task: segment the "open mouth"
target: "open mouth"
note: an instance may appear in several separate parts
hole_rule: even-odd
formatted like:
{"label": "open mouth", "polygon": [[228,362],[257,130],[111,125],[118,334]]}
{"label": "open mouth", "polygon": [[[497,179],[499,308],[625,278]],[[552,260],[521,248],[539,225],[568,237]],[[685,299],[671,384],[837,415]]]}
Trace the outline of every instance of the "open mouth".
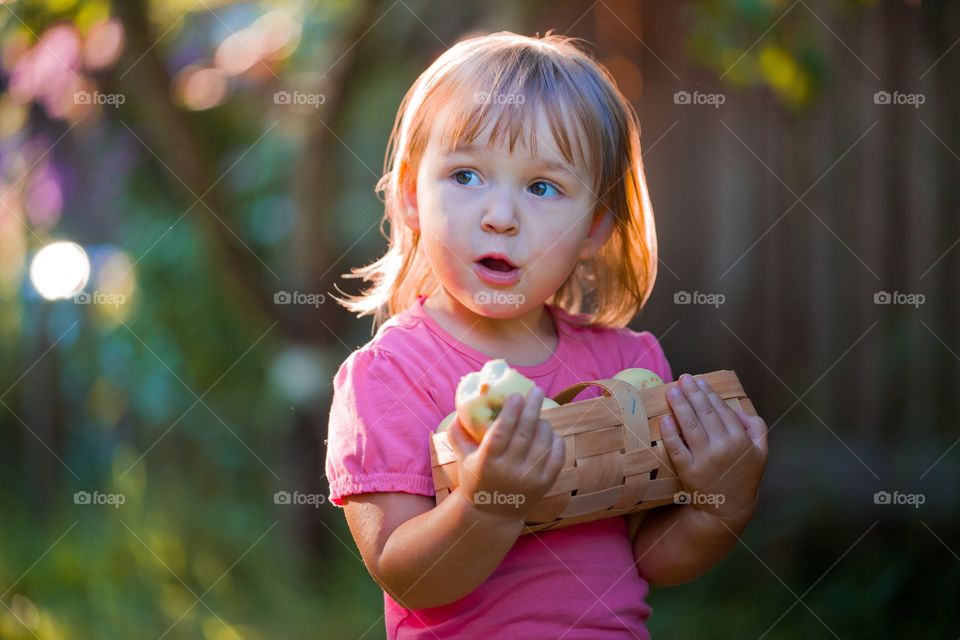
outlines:
{"label": "open mouth", "polygon": [[476,261],[487,268],[493,271],[504,272],[509,272],[518,268],[503,256],[486,256]]}

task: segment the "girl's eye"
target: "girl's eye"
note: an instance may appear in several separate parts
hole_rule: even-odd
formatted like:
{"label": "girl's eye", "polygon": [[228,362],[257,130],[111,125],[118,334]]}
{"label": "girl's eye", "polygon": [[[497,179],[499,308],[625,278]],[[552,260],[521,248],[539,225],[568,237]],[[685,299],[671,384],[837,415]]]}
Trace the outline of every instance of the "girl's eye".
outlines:
{"label": "girl's eye", "polygon": [[471,178],[477,178],[476,173],[471,170],[457,170],[453,175],[454,180],[459,184],[467,186],[471,184]]}
{"label": "girl's eye", "polygon": [[[559,192],[556,187],[549,183],[541,180],[531,184],[529,189],[533,194],[541,197],[545,197],[555,195],[559,195]],[[552,195],[550,192],[552,190]]]}

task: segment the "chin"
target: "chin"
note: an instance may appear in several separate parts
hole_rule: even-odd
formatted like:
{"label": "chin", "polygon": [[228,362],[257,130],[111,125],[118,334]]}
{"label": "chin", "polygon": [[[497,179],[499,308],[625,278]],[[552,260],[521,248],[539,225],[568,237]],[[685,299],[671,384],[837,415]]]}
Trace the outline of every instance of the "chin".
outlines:
{"label": "chin", "polygon": [[509,319],[523,316],[527,312],[525,308],[508,305],[474,305],[470,308],[477,314],[487,318],[502,320]]}
{"label": "chin", "polygon": [[531,311],[537,305],[530,297],[518,292],[499,290],[495,291],[487,289],[466,294],[462,300],[463,304],[475,313],[484,317],[496,319],[510,319],[523,316]]}

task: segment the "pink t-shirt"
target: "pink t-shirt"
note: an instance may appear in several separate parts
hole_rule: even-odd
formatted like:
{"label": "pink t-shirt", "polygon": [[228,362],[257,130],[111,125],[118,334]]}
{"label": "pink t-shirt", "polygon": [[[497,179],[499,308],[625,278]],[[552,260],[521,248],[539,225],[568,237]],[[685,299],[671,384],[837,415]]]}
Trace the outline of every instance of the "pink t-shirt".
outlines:
{"label": "pink t-shirt", "polygon": [[[434,608],[409,610],[384,593],[386,631],[388,639],[487,638],[495,637],[589,639],[650,638],[645,623],[652,609],[645,601],[650,586],[636,571],[625,518],[617,517],[521,536],[489,578],[470,594],[453,603]],[[442,419],[454,409],[455,388],[463,375],[479,369],[490,357],[460,342],[425,312],[422,296],[411,307],[383,324],[373,339],[348,357],[335,375],[325,467],[332,504],[343,506],[343,496],[373,492],[402,492],[434,497],[428,438]],[[558,347],[547,361],[533,366],[513,366],[552,396],[578,381],[610,377],[626,367],[642,367],[654,371],[666,382],[673,380],[670,367],[656,338],[650,332],[577,326],[576,317],[547,304],[559,333]],[[577,400],[600,395],[599,387],[583,389]]]}

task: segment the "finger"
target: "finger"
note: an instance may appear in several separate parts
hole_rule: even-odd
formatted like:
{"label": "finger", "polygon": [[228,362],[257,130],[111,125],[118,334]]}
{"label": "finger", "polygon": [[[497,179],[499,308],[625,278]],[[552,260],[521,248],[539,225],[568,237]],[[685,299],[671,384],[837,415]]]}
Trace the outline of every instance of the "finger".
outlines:
{"label": "finger", "polygon": [[563,467],[566,455],[564,439],[553,434],[551,427],[551,432],[550,441],[546,444],[545,449],[539,456],[539,463],[535,466],[537,477],[543,482],[548,482],[552,486]]}
{"label": "finger", "polygon": [[518,458],[522,460],[526,458],[531,447],[535,436],[537,434],[540,409],[542,404],[544,393],[539,387],[534,387],[527,395],[518,422],[514,436],[514,442],[511,447],[516,453]]}
{"label": "finger", "polygon": [[458,459],[461,460],[468,455],[477,449],[479,445],[466,431],[460,422],[458,418],[455,418],[447,430],[448,440]]}
{"label": "finger", "polygon": [[714,408],[728,434],[735,437],[739,437],[744,434],[745,428],[740,419],[730,406],[715,392],[706,380],[700,378],[697,381]]}
{"label": "finger", "polygon": [[527,475],[528,472],[539,473],[550,457],[552,443],[555,437],[554,431],[549,423],[546,420],[540,419],[537,422],[537,429],[523,462],[524,473],[522,477]]}
{"label": "finger", "polygon": [[516,428],[519,414],[523,404],[519,394],[511,394],[505,402],[497,418],[492,424],[480,447],[486,446],[486,452],[492,456],[502,455],[509,447]]}
{"label": "finger", "polygon": [[709,438],[703,428],[695,411],[686,398],[679,384],[668,389],[667,398],[686,443],[692,451],[705,449],[709,444]]}
{"label": "finger", "polygon": [[741,407],[737,413],[745,428],[749,437],[765,458],[768,453],[767,426],[764,420],[758,416],[747,415]]}
{"label": "finger", "polygon": [[566,455],[566,449],[563,437],[556,436],[551,444],[549,456],[544,467],[545,478],[552,486],[562,470]]}
{"label": "finger", "polygon": [[668,453],[678,472],[688,469],[692,465],[693,457],[687,446],[683,442],[677,429],[677,425],[672,416],[665,415],[661,421],[661,434],[664,445]]}
{"label": "finger", "polygon": [[[447,433],[448,440],[455,453],[458,463],[459,473],[473,473],[468,470],[468,466],[462,463],[466,456],[472,453],[478,449],[479,445],[460,423],[459,418],[455,418],[448,428]],[[474,476],[473,480],[478,479]],[[461,484],[463,479],[461,476]]]}
{"label": "finger", "polygon": [[726,436],[726,430],[720,418],[712,404],[694,377],[688,374],[683,374],[679,380],[689,403],[694,409],[700,422],[708,436],[709,441],[717,441]]}

